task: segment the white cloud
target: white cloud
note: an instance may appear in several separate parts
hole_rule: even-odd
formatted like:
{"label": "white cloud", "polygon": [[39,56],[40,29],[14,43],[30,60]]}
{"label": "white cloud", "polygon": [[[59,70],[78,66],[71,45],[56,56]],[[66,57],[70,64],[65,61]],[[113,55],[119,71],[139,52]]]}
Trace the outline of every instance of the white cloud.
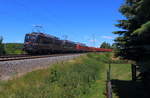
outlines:
{"label": "white cloud", "polygon": [[88,40],[91,42],[96,42],[98,40],[94,39],[96,40]]}
{"label": "white cloud", "polygon": [[110,36],[102,36],[102,38],[107,39],[114,39],[114,37]]}

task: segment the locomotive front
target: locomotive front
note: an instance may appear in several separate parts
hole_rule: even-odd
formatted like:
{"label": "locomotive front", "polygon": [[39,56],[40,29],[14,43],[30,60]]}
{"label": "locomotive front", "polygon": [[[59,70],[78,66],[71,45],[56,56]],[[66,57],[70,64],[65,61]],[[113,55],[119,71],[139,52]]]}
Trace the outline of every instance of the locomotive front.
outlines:
{"label": "locomotive front", "polygon": [[34,34],[30,33],[32,34],[26,34],[25,36],[24,45],[24,49],[27,53],[32,54],[36,53],[38,48],[38,42],[37,44],[38,39],[38,35]]}

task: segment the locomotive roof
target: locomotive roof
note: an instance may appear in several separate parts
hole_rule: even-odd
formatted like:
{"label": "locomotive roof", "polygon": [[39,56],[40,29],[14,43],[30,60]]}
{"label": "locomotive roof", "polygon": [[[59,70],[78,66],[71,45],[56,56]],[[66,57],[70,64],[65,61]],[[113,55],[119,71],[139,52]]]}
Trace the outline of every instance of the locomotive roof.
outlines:
{"label": "locomotive roof", "polygon": [[71,41],[67,40],[63,40],[63,42],[68,42],[69,43],[76,44],[76,42]]}
{"label": "locomotive roof", "polygon": [[47,37],[52,38],[59,39],[59,38],[52,35],[41,33],[33,32],[30,34],[37,35]]}
{"label": "locomotive roof", "polygon": [[86,44],[80,43],[78,42],[76,43],[82,46],[86,46]]}
{"label": "locomotive roof", "polygon": [[[59,38],[52,35],[47,34],[38,32],[30,32],[32,33],[28,33],[28,35],[33,35],[42,36],[50,38],[55,38],[53,39],[61,40]],[[87,45],[82,43],[76,42],[75,42],[68,40],[63,40],[61,41],[66,42],[74,44],[78,44],[82,46],[86,46]]]}

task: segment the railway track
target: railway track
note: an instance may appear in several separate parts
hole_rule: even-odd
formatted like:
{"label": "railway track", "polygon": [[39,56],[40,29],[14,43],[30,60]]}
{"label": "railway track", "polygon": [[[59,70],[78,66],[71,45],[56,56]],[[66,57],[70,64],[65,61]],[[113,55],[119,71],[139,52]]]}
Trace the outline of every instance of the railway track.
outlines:
{"label": "railway track", "polygon": [[31,59],[41,58],[52,57],[59,56],[68,55],[72,55],[70,54],[58,54],[44,55],[32,55],[22,54],[24,55],[20,54],[22,55],[10,55],[0,56],[0,62],[5,61],[9,61],[18,60]]}

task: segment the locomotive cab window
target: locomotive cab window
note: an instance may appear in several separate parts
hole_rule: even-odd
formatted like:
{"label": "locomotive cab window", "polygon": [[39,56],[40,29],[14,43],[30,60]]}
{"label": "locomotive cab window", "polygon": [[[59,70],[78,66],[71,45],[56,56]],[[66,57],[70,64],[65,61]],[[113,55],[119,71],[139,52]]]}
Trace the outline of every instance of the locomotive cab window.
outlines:
{"label": "locomotive cab window", "polygon": [[26,35],[25,38],[25,42],[36,42],[36,36],[32,35]]}

